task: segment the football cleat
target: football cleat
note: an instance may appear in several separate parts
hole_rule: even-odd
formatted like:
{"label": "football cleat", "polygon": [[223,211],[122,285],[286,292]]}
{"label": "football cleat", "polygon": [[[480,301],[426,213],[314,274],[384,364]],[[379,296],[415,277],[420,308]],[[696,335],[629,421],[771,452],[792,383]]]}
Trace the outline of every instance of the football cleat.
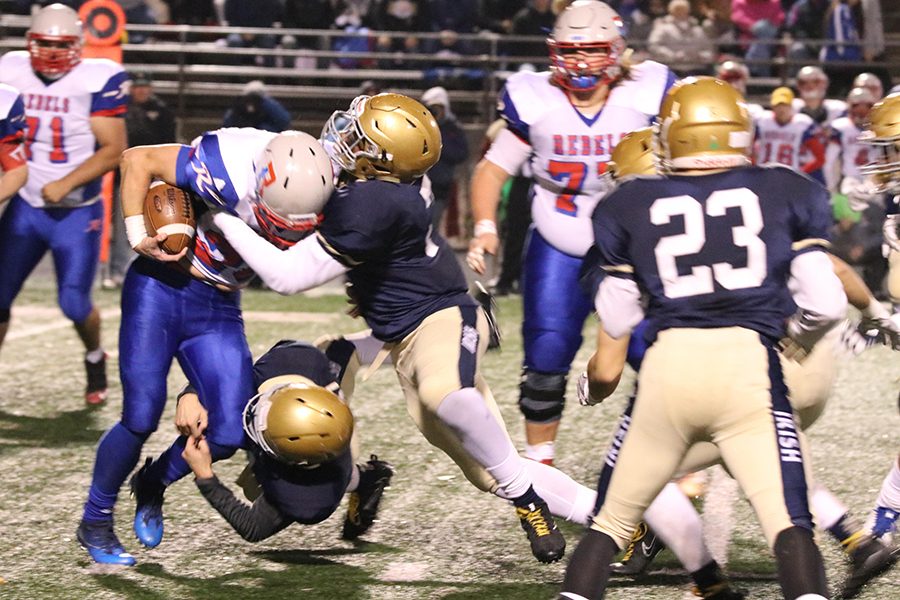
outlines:
{"label": "football cleat", "polygon": [[648,569],[653,559],[666,547],[655,533],[650,529],[646,523],[641,522],[636,529],[621,561],[611,564],[611,570],[613,574],[635,577],[643,575]]}
{"label": "football cleat", "polygon": [[521,526],[526,533],[531,546],[532,553],[541,563],[551,563],[560,560],[565,552],[566,543],[554,520],[546,502],[531,503],[526,507],[516,507],[516,513],[520,520]]}
{"label": "football cleat", "polygon": [[746,592],[739,590],[735,590],[731,588],[729,582],[725,581],[715,585],[705,590],[702,590],[696,586],[692,589],[694,595],[705,600],[743,600],[746,596]]}
{"label": "football cleat", "polygon": [[105,353],[103,357],[98,363],[93,363],[87,360],[84,361],[87,377],[87,383],[85,393],[85,400],[88,405],[93,406],[98,406],[104,403],[107,398],[107,389],[106,362],[107,356]]}
{"label": "football cleat", "polygon": [[162,510],[164,498],[165,487],[158,484],[154,484],[143,481],[147,471],[152,463],[152,458],[147,458],[145,464],[130,480],[131,496],[136,500],[136,506],[133,527],[136,538],[147,548],[153,548],[159,545],[162,539],[164,531],[164,522]]}
{"label": "football cleat", "polygon": [[350,494],[347,512],[343,526],[341,538],[345,540],[355,540],[367,531],[374,523],[384,491],[389,485],[394,472],[393,468],[389,463],[377,459],[377,455],[371,455],[370,461],[363,465],[359,465],[360,471],[360,479],[356,490]]}
{"label": "football cleat", "polygon": [[77,529],[76,536],[81,546],[87,550],[90,556],[96,563],[131,566],[136,563],[134,557],[126,551],[115,534],[112,521],[90,522],[82,520]]}
{"label": "football cleat", "polygon": [[870,535],[866,535],[863,539],[856,543],[855,548],[849,553],[852,562],[849,574],[843,585],[840,597],[844,599],[852,598],[859,594],[865,584],[885,571],[893,565],[900,556],[896,549],[886,545]]}
{"label": "football cleat", "polygon": [[488,350],[500,348],[502,336],[497,315],[497,307],[493,297],[480,282],[475,281],[475,290],[473,294],[475,299],[481,306],[487,319],[490,333]]}

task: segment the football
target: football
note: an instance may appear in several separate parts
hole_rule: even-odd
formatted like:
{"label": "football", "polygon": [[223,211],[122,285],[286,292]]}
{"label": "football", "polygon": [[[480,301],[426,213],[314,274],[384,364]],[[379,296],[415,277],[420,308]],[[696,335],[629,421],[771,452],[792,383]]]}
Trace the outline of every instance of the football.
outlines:
{"label": "football", "polygon": [[160,233],[167,233],[167,239],[161,244],[161,248],[171,254],[177,254],[192,243],[196,225],[196,220],[190,194],[177,187],[162,182],[151,186],[145,198],[144,209],[145,224],[148,235],[152,237]]}

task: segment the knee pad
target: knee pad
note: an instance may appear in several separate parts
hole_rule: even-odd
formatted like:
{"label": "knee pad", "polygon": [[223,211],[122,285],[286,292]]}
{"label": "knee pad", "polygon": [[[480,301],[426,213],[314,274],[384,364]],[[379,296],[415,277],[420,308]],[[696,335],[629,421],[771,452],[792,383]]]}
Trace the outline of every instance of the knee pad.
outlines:
{"label": "knee pad", "polygon": [[560,419],[563,411],[567,378],[567,374],[553,374],[524,369],[522,375],[520,386],[519,408],[526,420],[539,423],[546,423],[555,421]]}
{"label": "knee pad", "polygon": [[66,317],[75,323],[81,323],[87,318],[93,308],[89,293],[83,291],[73,287],[62,287],[59,292],[59,304],[62,311]]}
{"label": "knee pad", "polygon": [[5,309],[0,309],[0,324],[8,323],[11,319],[11,312],[9,308]]}

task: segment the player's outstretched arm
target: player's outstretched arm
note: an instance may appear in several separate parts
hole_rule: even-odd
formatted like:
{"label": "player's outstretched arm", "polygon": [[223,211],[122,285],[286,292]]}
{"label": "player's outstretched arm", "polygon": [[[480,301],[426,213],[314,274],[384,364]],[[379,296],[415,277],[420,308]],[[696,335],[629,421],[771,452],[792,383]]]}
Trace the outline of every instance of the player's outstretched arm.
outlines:
{"label": "player's outstretched arm", "polygon": [[115,168],[123,151],[127,148],[127,139],[124,119],[116,117],[92,117],[89,122],[97,144],[97,150],[86,160],[59,180],[53,181],[45,185],[41,192],[45,201],[49,203],[58,203],[72,190],[90,182]]}
{"label": "player's outstretched arm", "polygon": [[247,542],[257,542],[267,538],[288,526],[292,522],[280,513],[277,508],[270,504],[263,495],[256,499],[251,506],[238,499],[230,489],[219,481],[212,470],[210,453],[206,440],[189,440],[182,454],[196,475],[195,483],[207,500]]}
{"label": "player's outstretched arm", "polygon": [[599,403],[612,394],[617,387],[624,369],[630,337],[629,333],[618,338],[613,338],[605,330],[601,323],[597,332],[597,350],[589,360],[586,372],[586,389],[581,390],[581,381],[579,385],[579,401],[584,405],[591,405]]}
{"label": "player's outstretched arm", "polygon": [[499,246],[499,241],[496,216],[501,194],[502,187],[510,175],[502,168],[484,157],[476,166],[472,178],[470,195],[472,204],[473,219],[475,223],[473,237],[470,242],[467,263],[472,270],[479,274],[484,274],[486,270],[485,253],[496,254]]}
{"label": "player's outstretched arm", "polygon": [[153,259],[165,262],[176,262],[185,256],[186,249],[176,255],[171,255],[163,251],[158,245],[166,240],[166,235],[161,233],[154,238],[148,238],[144,223],[143,204],[151,182],[157,179],[176,186],[177,158],[184,146],[179,144],[167,144],[151,146],[139,146],[126,150],[119,159],[121,204],[129,243],[136,252]]}
{"label": "player's outstretched arm", "polygon": [[348,268],[325,251],[316,235],[310,235],[290,248],[283,251],[265,240],[240,219],[224,212],[217,212],[213,218],[213,222],[225,236],[231,246],[257,274],[264,283],[279,294],[287,295],[294,294],[317,287],[347,272]]}

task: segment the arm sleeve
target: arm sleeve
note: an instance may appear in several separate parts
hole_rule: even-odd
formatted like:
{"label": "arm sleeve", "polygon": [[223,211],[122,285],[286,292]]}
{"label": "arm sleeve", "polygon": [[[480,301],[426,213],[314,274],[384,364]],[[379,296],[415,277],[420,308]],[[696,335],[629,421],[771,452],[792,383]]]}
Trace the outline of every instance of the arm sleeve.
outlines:
{"label": "arm sleeve", "polygon": [[789,336],[805,348],[812,348],[819,339],[844,316],[847,308],[847,299],[840,281],[834,272],[832,264],[825,252],[819,250],[800,254],[792,260],[790,287],[794,301],[798,307],[797,311],[788,321],[787,329]]}
{"label": "arm sleeve", "polygon": [[311,235],[284,251],[272,245],[251,229],[248,225],[238,218],[223,212],[219,212],[213,216],[213,222],[222,232],[232,247],[269,287],[280,294],[287,295],[298,293],[321,285],[347,272],[349,269],[325,251],[319,241],[317,235]]}
{"label": "arm sleeve", "polygon": [[130,79],[126,72],[120,71],[109,78],[102,89],[92,94],[91,105],[91,117],[124,117],[126,112],[129,99]]}
{"label": "arm sleeve", "polygon": [[231,181],[220,149],[218,136],[214,133],[205,133],[180,151],[177,158],[176,173],[176,182],[178,187],[190,189],[211,207],[224,209],[234,214],[240,199]]}
{"label": "arm sleeve", "polygon": [[600,268],[598,272],[599,284],[594,300],[595,308],[606,331],[611,337],[618,339],[627,334],[643,319],[644,313],[640,300],[641,294],[638,286],[634,279],[634,271],[628,249],[628,234],[617,219],[618,212],[609,198],[600,205],[592,217],[594,225],[596,251],[596,261]]}
{"label": "arm sleeve", "polygon": [[195,482],[200,491],[213,508],[218,511],[232,527],[236,531],[248,542],[257,542],[267,538],[282,530],[292,522],[281,514],[278,509],[267,501],[265,495],[259,496],[251,506],[239,500],[228,487],[223,484],[215,476],[208,479],[196,479]]}
{"label": "arm sleeve", "polygon": [[487,152],[485,158],[498,166],[511,175],[516,175],[532,154],[532,148],[528,143],[511,131],[505,129],[500,131]]}

